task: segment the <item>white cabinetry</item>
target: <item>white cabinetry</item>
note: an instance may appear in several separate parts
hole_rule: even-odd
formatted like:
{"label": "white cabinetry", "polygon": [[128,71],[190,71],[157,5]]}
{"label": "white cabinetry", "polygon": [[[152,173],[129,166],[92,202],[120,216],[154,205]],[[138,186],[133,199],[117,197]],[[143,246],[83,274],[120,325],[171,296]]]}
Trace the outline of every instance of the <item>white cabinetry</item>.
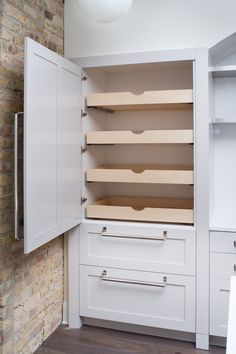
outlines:
{"label": "white cabinetry", "polygon": [[236,103],[235,99],[236,87],[236,32],[210,49],[209,56],[210,66],[209,70],[211,118],[210,131],[211,131],[210,148],[211,152],[210,157],[210,231],[211,248],[210,259],[210,333],[213,335],[226,337],[227,331],[230,284],[230,277],[236,274],[236,228],[235,207],[236,191],[235,187],[236,169],[235,149],[236,147]]}
{"label": "white cabinetry", "polygon": [[226,232],[210,232],[210,248],[211,252],[210,257],[210,327],[210,333],[213,335],[226,337],[227,335],[228,312],[229,308],[230,282],[230,277],[236,275],[236,233]]}
{"label": "white cabinetry", "polygon": [[[81,224],[68,233],[69,247],[69,325],[79,325],[80,316],[154,327],[196,334],[197,348],[208,348],[209,325],[208,320],[209,257],[208,240],[208,111],[207,50],[184,50],[84,58],[76,61],[83,70],[82,81],[82,95],[80,91],[81,81],[80,68],[29,40],[26,70],[25,184],[26,252],[30,251],[61,233]],[[82,219],[80,212],[82,200]],[[81,173],[81,159],[83,168]]]}

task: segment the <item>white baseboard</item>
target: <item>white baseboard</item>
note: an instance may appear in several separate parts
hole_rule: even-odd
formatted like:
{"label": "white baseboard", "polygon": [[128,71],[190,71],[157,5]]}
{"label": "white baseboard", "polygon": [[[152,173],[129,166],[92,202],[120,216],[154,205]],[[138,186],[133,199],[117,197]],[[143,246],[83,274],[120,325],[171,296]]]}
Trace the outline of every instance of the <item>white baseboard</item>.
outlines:
{"label": "white baseboard", "polygon": [[69,324],[68,311],[68,304],[69,303],[65,302],[63,304],[63,317],[62,324],[67,325]]}
{"label": "white baseboard", "polygon": [[107,328],[121,331],[130,332],[147,335],[155,336],[164,338],[168,338],[177,340],[181,340],[191,342],[195,342],[195,333],[189,333],[171,330],[162,329],[158,328],[144,326],[124,323],[97,319],[87,318],[88,317],[83,317],[83,324],[93,326]]}

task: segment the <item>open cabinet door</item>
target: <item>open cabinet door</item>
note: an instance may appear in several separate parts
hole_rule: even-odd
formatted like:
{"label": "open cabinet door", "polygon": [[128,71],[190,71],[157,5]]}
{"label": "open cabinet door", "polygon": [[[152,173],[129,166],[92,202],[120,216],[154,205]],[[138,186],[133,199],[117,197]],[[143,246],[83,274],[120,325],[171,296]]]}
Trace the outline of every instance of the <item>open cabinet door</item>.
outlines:
{"label": "open cabinet door", "polygon": [[80,151],[81,141],[81,121],[80,117],[81,111],[81,72],[79,67],[62,57],[28,38],[25,42],[25,71],[24,134],[24,241],[25,253],[28,253],[77,225],[81,222],[81,155]]}

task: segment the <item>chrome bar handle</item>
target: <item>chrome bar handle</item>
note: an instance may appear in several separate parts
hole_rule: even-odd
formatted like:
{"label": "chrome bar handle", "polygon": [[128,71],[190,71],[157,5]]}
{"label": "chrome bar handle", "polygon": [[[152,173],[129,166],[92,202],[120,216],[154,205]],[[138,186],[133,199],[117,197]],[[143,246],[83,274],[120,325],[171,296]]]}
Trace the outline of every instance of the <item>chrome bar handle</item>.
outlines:
{"label": "chrome bar handle", "polygon": [[108,237],[113,238],[111,237],[118,238],[133,239],[148,240],[161,241],[165,241],[167,237],[167,231],[163,231],[163,235],[159,236],[151,236],[137,235],[119,234],[107,233],[107,228],[105,227],[103,227],[102,232],[99,234],[103,237]]}
{"label": "chrome bar handle", "polygon": [[117,278],[113,277],[109,277],[107,276],[107,272],[105,269],[102,273],[101,277],[102,281],[112,282],[119,283],[137,285],[139,285],[163,288],[166,287],[167,283],[167,278],[165,275],[163,278],[163,282],[161,283],[153,282],[149,282],[136,280]]}
{"label": "chrome bar handle", "polygon": [[22,112],[16,112],[14,118],[14,222],[15,238],[16,240],[20,240],[19,233],[19,212],[18,193],[19,193],[18,186],[18,151],[19,145],[18,138],[19,116],[25,114]]}

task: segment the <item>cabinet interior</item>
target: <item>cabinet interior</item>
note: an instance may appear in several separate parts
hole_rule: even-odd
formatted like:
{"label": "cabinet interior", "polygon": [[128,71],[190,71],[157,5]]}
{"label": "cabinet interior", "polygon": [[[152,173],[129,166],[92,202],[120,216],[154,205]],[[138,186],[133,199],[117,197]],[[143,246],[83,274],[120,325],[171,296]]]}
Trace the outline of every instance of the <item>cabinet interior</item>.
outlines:
{"label": "cabinet interior", "polygon": [[[115,111],[111,113],[102,110],[86,107],[86,100],[89,95],[96,93],[129,92],[137,96],[141,95],[146,91],[171,90],[193,90],[193,64],[191,60],[182,62],[175,62],[128,65],[108,67],[88,68],[83,70],[87,80],[83,82],[83,92],[84,110],[88,114],[83,118],[83,139],[87,149],[83,156],[83,169],[84,173],[83,196],[88,199],[84,206],[84,212],[86,217],[86,210],[89,205],[102,199],[118,197],[165,198],[183,200],[187,200],[187,204],[194,199],[194,187],[192,183],[158,183],[148,183],[136,181],[132,182],[86,182],[87,170],[108,166],[108,169],[115,169],[116,166],[125,170],[134,170],[137,175],[150,165],[151,170],[156,169],[169,170],[173,168],[179,170],[193,171],[194,161],[194,128],[193,105],[186,107],[170,107],[163,109],[142,109]],[[142,143],[126,143],[130,136],[143,136],[151,130],[173,133],[173,130],[178,130],[178,135],[182,129],[185,136],[185,143],[176,143],[176,139],[171,144],[171,138],[165,143],[149,143],[150,136]],[[98,132],[110,131],[118,133],[123,132],[128,136],[124,144],[86,144],[89,135]]]}

